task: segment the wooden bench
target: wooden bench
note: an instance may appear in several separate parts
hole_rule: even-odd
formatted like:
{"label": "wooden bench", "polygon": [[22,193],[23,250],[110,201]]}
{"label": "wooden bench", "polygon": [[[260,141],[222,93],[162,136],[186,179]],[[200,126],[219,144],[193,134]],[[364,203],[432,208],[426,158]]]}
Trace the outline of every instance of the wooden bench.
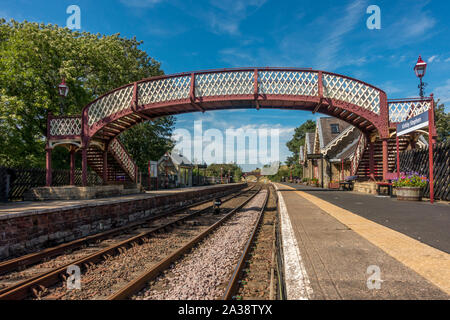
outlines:
{"label": "wooden bench", "polygon": [[343,190],[347,190],[349,191],[353,190],[353,182],[351,181],[345,181],[343,182],[339,182],[340,188],[341,186]]}
{"label": "wooden bench", "polygon": [[352,176],[349,176],[344,179],[344,181],[340,181],[339,183],[343,190],[345,190],[352,191],[353,189],[354,181],[357,180],[358,176],[356,175]]}
{"label": "wooden bench", "polygon": [[377,182],[377,194],[379,195],[383,194],[381,192],[381,188],[386,188],[387,190],[387,194],[392,197],[392,183],[388,182]]}

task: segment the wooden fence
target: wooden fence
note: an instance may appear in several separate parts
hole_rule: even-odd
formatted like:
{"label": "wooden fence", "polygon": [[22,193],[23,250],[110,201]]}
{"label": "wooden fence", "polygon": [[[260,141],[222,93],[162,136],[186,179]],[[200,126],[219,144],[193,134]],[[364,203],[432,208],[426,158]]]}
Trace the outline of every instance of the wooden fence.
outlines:
{"label": "wooden fence", "polygon": [[[46,170],[41,168],[14,168],[0,167],[0,201],[15,201],[23,199],[23,194],[28,190],[32,188],[46,186]],[[70,184],[70,170],[63,170],[52,170],[52,186],[62,186]],[[102,185],[102,180],[95,172],[88,172],[88,185]],[[81,170],[75,170],[75,185],[82,185],[82,179]]]}
{"label": "wooden fence", "polygon": [[[434,173],[434,195],[436,199],[450,201],[450,141],[436,144],[433,149]],[[428,177],[429,177],[428,147],[425,149],[418,149],[405,151],[400,153],[400,168],[401,172],[417,172]],[[426,186],[424,193],[424,197],[429,197],[429,185]]]}

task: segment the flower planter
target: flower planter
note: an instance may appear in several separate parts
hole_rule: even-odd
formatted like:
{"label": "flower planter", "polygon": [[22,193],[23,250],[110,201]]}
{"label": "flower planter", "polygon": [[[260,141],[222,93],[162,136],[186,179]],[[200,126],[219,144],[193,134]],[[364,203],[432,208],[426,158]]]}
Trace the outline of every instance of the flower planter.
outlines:
{"label": "flower planter", "polygon": [[338,182],[331,182],[328,184],[328,188],[331,189],[339,189],[339,187],[340,187]]}
{"label": "flower planter", "polygon": [[408,201],[421,201],[422,199],[422,188],[420,187],[397,187],[395,188],[396,192],[397,200]]}

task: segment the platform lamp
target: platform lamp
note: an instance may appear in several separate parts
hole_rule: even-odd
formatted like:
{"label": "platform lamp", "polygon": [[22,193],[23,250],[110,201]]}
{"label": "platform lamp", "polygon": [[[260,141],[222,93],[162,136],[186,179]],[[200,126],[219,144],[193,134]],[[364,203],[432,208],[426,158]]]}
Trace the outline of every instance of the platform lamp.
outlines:
{"label": "platform lamp", "polygon": [[62,78],[62,82],[60,83],[58,87],[59,95],[61,97],[60,110],[60,114],[63,115],[64,113],[64,98],[67,97],[69,91],[69,87],[67,86],[65,82],[65,78]]}
{"label": "platform lamp", "polygon": [[420,97],[424,97],[424,88],[427,84],[422,81],[422,79],[424,76],[426,72],[427,64],[426,62],[422,60],[421,56],[419,55],[418,61],[414,67],[414,69],[416,76],[420,79],[420,83],[418,86],[418,87],[420,90]]}

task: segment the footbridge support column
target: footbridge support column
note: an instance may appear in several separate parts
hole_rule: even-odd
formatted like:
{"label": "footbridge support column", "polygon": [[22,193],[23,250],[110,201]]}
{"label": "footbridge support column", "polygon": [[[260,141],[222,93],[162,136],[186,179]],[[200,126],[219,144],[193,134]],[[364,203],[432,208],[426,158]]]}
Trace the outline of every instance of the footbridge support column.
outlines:
{"label": "footbridge support column", "polygon": [[75,185],[75,148],[72,147],[70,150],[70,185]]}
{"label": "footbridge support column", "polygon": [[87,147],[82,147],[81,152],[82,150],[82,186],[87,186],[87,165],[88,167],[87,160]]}
{"label": "footbridge support column", "polygon": [[108,184],[108,164],[107,157],[108,151],[105,149],[103,152],[103,169],[102,171],[103,175],[102,180],[103,178],[103,184],[106,185]]}
{"label": "footbridge support column", "polygon": [[375,173],[374,162],[375,164],[374,157],[374,143],[370,140],[370,136],[369,139],[369,167],[370,173],[369,173],[371,178],[375,178]]}
{"label": "footbridge support column", "polygon": [[385,180],[387,179],[388,169],[388,140],[387,138],[383,138],[382,141],[382,150],[383,156],[382,160],[383,170],[383,180]]}
{"label": "footbridge support column", "polygon": [[52,182],[52,166],[51,162],[52,158],[51,159],[52,150],[51,148],[47,146],[46,149],[46,186],[49,187],[51,186]]}

